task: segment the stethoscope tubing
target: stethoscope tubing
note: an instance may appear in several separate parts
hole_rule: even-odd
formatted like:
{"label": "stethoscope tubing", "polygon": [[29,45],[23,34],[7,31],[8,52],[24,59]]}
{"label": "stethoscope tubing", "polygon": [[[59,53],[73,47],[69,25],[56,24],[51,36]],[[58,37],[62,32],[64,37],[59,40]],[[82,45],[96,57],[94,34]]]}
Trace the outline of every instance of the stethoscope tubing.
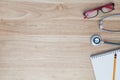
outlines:
{"label": "stethoscope tubing", "polygon": [[120,46],[120,43],[111,42],[105,41],[104,42],[105,44],[116,45]]}

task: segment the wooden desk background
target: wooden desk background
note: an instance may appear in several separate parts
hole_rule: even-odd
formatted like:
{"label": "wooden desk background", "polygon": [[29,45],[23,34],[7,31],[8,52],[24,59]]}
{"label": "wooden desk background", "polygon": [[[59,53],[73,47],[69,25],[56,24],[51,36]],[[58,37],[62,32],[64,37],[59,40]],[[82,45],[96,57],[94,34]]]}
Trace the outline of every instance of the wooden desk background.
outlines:
{"label": "wooden desk background", "polygon": [[[120,13],[120,0],[0,0],[0,80],[95,80],[95,76],[94,76],[92,67],[89,59],[90,55],[96,53],[108,50],[117,48],[119,46],[103,45],[96,47],[92,46],[89,41],[91,35],[95,34],[99,34],[104,38],[108,39],[120,40],[120,34],[117,34],[101,32],[98,27],[98,20],[103,16],[110,14],[116,13]],[[111,2],[111,1],[115,2],[115,8],[117,9],[110,13],[106,14],[101,13],[96,18],[84,21],[83,18],[82,12],[87,9],[91,8]],[[112,24],[113,26],[117,24],[112,23]],[[120,20],[120,18],[118,18],[118,23]],[[108,21],[109,25],[111,22]],[[119,22],[117,25],[120,25]]]}

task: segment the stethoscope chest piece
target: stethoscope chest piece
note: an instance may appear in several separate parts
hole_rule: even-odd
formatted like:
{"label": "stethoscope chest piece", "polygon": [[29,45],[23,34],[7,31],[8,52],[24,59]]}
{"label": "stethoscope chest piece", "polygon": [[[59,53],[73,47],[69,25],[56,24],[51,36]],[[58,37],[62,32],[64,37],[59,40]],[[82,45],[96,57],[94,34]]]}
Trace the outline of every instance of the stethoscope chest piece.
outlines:
{"label": "stethoscope chest piece", "polygon": [[98,35],[97,34],[93,35],[90,39],[91,42],[93,44],[91,45],[98,46],[102,43],[102,38]]}

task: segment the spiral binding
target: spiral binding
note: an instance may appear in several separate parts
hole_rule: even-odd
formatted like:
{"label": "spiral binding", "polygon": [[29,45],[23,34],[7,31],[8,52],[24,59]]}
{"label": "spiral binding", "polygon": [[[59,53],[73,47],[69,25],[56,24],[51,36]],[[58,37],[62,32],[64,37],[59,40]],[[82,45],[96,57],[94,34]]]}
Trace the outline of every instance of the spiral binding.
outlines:
{"label": "spiral binding", "polygon": [[114,54],[120,52],[120,47],[119,49],[107,51],[107,52],[95,54],[91,55],[90,58],[93,59],[100,58],[110,54]]}

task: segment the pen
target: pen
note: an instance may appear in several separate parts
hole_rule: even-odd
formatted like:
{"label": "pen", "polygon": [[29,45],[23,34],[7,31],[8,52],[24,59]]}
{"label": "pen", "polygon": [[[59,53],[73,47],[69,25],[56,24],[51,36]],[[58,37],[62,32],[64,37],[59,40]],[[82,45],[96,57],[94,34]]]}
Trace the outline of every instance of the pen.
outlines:
{"label": "pen", "polygon": [[114,56],[114,60],[113,71],[113,80],[117,79],[116,78],[116,64],[117,54],[115,52]]}

